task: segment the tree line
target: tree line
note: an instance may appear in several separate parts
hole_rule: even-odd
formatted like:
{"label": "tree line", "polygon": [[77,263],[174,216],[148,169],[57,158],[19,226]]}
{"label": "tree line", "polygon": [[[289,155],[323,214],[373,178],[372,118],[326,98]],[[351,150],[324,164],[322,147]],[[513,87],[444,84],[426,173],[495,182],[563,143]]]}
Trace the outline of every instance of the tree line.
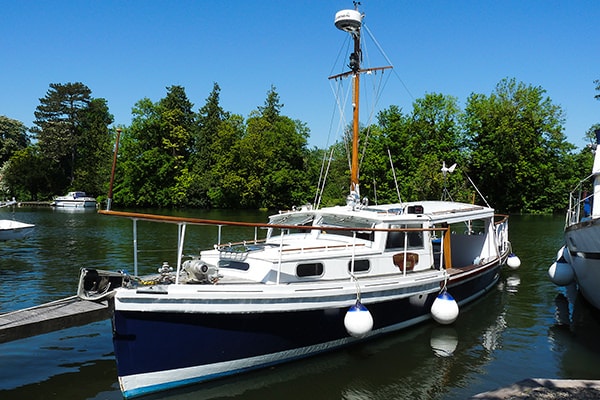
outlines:
{"label": "tree line", "polygon": [[[552,213],[566,209],[568,191],[591,170],[592,153],[585,149],[577,150],[564,136],[564,111],[547,96],[544,89],[506,78],[500,81],[490,95],[472,93],[462,109],[455,97],[432,92],[416,100],[408,112],[394,105],[379,112],[375,124],[361,127],[361,195],[369,198],[370,204],[447,197],[457,201],[486,202],[505,213]],[[131,125],[119,127],[119,150],[114,183],[112,205],[122,208],[160,207],[177,208],[210,208],[287,209],[308,203],[323,205],[343,204],[349,188],[348,141],[343,140],[326,149],[308,148],[309,130],[306,123],[286,117],[276,88],[271,86],[263,103],[245,117],[223,109],[220,103],[220,86],[215,83],[205,102],[196,111],[182,86],[167,86],[165,97],[156,102],[144,97],[133,106]],[[19,121],[0,115],[0,195],[21,200],[47,200],[71,190],[81,190],[104,201],[107,192],[116,137],[116,128],[106,100],[92,97],[92,91],[81,82],[63,84],[53,83],[35,110],[34,127],[28,129]],[[459,166],[451,173],[440,173],[442,164]],[[596,124],[584,134],[590,137],[600,125]],[[595,81],[596,89],[600,94],[600,81]]]}

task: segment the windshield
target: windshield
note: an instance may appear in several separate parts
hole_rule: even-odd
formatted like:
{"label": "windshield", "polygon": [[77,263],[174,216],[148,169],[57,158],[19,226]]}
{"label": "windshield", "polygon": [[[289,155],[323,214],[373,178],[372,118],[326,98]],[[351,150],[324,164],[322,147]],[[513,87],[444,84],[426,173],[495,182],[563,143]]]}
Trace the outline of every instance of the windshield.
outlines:
{"label": "windshield", "polygon": [[283,214],[271,217],[269,223],[277,225],[295,225],[308,226],[312,225],[314,218],[314,214],[300,214],[290,213],[288,214]]}
{"label": "windshield", "polygon": [[317,221],[317,225],[322,226],[336,227],[359,228],[373,228],[375,224],[372,220],[368,220],[368,219],[350,216],[332,215],[325,214]]}

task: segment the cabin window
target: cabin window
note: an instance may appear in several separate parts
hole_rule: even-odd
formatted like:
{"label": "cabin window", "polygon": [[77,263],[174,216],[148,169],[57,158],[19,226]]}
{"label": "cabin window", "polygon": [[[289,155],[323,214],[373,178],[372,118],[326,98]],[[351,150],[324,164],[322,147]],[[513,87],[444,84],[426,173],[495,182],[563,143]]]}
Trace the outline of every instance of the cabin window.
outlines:
{"label": "cabin window", "polygon": [[374,241],[374,232],[372,231],[364,232],[366,231],[361,231],[356,233],[356,238],[361,239],[372,241]]}
{"label": "cabin window", "polygon": [[[407,248],[423,248],[423,231],[390,231],[387,236],[386,249],[401,248],[405,248],[405,237],[407,240]],[[421,225],[406,225],[390,225],[390,229],[417,228],[421,228]]]}
{"label": "cabin window", "polygon": [[322,263],[306,263],[304,264],[299,264],[297,267],[297,276],[299,277],[320,276],[323,274],[324,268]]}
{"label": "cabin window", "polygon": [[[362,272],[366,272],[370,269],[370,265],[369,260],[364,259],[366,260],[354,260],[354,272],[357,273]],[[348,266],[348,271],[352,273],[352,261],[349,261]]]}
{"label": "cabin window", "polygon": [[221,268],[226,268],[235,269],[239,270],[246,271],[250,268],[248,263],[232,260],[220,260],[218,263],[218,267]]}

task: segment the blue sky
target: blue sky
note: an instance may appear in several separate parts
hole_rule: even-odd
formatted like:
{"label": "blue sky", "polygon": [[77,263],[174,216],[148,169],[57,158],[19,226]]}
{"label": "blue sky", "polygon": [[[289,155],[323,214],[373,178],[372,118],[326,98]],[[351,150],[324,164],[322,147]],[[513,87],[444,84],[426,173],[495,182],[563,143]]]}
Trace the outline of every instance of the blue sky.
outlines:
{"label": "blue sky", "polygon": [[[333,22],[336,11],[354,7],[350,0],[250,1],[187,1],[133,0],[0,1],[0,114],[32,126],[35,109],[51,83],[82,82],[91,89],[93,97],[106,99],[117,124],[130,125],[131,110],[137,101],[146,97],[156,102],[166,95],[166,86],[182,85],[196,110],[203,105],[215,81],[221,86],[221,105],[228,111],[246,116],[263,103],[271,84],[275,86],[284,106],[282,114],[305,122],[311,131],[310,146],[325,147],[340,138],[330,129],[335,100],[327,77],[339,71],[331,71],[347,35],[335,28]],[[470,93],[491,94],[498,82],[507,77],[529,85],[542,87],[555,104],[561,106],[566,113],[565,133],[569,141],[579,147],[585,146],[584,135],[593,123],[600,123],[600,101],[595,100],[594,79],[600,79],[600,1],[594,0],[469,0],[442,1],[362,0],[361,11],[366,14],[364,22],[394,66],[394,72],[379,103],[381,109],[395,103],[408,113],[414,100],[428,93],[440,93],[456,97],[463,108]]]}

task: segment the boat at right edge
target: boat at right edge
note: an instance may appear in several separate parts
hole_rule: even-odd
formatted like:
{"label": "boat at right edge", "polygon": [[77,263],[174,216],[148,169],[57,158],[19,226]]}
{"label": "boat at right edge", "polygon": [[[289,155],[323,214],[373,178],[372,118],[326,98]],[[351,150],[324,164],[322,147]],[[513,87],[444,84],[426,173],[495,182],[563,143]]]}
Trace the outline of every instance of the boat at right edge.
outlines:
{"label": "boat at right edge", "polygon": [[600,172],[600,152],[598,148],[600,141],[600,129],[595,131],[596,137],[596,144],[589,145],[594,154],[594,160],[591,174],[580,181],[576,187],[569,194],[569,207],[566,214],[564,233],[565,245],[558,251],[556,261],[550,266],[548,273],[552,282],[559,286],[565,286],[575,282],[581,294],[592,306],[600,311]]}

